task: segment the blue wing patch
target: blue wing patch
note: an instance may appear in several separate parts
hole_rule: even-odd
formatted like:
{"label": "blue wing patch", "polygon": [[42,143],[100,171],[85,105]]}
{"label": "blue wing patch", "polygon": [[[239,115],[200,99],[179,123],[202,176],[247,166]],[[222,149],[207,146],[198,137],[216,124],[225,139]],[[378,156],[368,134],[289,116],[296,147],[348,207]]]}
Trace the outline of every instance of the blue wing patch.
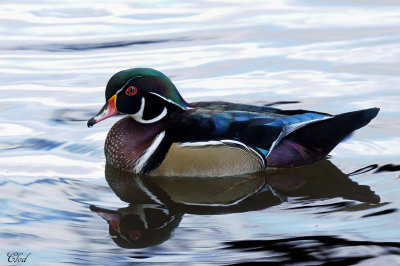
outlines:
{"label": "blue wing patch", "polygon": [[269,151],[270,150],[263,149],[259,147],[256,147],[258,151],[260,151],[264,156],[265,157],[268,155]]}
{"label": "blue wing patch", "polygon": [[309,112],[307,113],[294,115],[277,118],[272,122],[267,124],[268,125],[276,126],[281,127],[297,124],[303,123],[308,122],[316,121],[327,118],[332,116],[316,113]]}

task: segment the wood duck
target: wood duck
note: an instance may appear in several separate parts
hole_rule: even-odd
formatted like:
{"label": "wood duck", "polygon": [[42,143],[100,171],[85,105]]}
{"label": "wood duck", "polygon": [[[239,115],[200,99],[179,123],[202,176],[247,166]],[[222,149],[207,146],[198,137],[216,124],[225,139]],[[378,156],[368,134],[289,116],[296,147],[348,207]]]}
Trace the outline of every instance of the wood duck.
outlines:
{"label": "wood duck", "polygon": [[117,114],[128,114],[114,125],[109,132],[105,142],[105,154],[107,162],[114,167],[126,171],[142,174],[170,176],[229,176],[261,171],[268,167],[294,167],[309,164],[323,159],[341,141],[354,131],[368,124],[380,112],[378,107],[335,115],[305,110],[283,110],[267,106],[258,106],[218,101],[186,103],[170,79],[160,72],[149,68],[134,68],[121,71],[112,76],[107,85],[105,93],[106,102],[98,114],[88,121],[88,127]]}

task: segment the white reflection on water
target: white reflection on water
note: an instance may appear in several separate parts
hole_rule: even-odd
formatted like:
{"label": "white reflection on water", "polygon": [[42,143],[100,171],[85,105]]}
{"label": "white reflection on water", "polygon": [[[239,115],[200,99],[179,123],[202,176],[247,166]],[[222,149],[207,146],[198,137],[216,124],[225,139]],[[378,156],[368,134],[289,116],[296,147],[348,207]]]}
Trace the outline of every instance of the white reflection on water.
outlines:
{"label": "white reflection on water", "polygon": [[381,156],[385,155],[396,156],[400,156],[400,138],[391,138],[387,137],[386,139],[382,140],[372,140],[364,141],[352,140],[347,142],[341,143],[337,151],[338,156],[358,156]]}
{"label": "white reflection on water", "polygon": [[[306,51],[297,53],[293,55],[288,55],[289,58],[310,60],[315,61],[313,60],[319,61],[322,57],[324,61],[337,62],[343,64],[343,63],[354,64],[360,63],[379,62],[379,61],[387,63],[400,63],[400,47],[396,44],[382,45],[378,45],[371,47],[371,43],[364,43],[370,47],[345,48],[341,48],[342,45],[338,46],[330,47],[332,49],[318,49],[318,47],[312,51]],[[364,55],[368,54],[368,56]]]}
{"label": "white reflection on water", "polygon": [[[353,105],[358,106],[361,108],[368,108],[368,107],[373,105],[374,104],[378,106],[384,106],[384,111],[387,112],[397,113],[399,110],[400,97],[396,96],[388,96],[384,97],[380,96],[377,96],[377,97],[373,99],[373,101],[369,100],[363,101],[356,101],[352,103]],[[400,126],[400,125],[391,125],[395,127]],[[399,90],[399,88],[395,88],[395,90]],[[387,84],[390,85],[392,84]]]}
{"label": "white reflection on water", "polygon": [[[373,81],[369,82],[362,80],[357,75],[338,73],[328,73],[319,71],[301,70],[293,70],[291,71],[283,71],[271,73],[260,71],[231,76],[221,76],[214,78],[205,78],[193,80],[188,79],[181,82],[177,82],[178,88],[182,88],[183,94],[191,98],[206,96],[213,96],[215,97],[227,95],[235,95],[250,94],[254,92],[265,95],[265,100],[281,96],[289,99],[319,97],[358,96],[361,89],[364,94],[374,92],[383,86],[392,84],[393,80],[387,80],[377,84]],[[185,94],[186,88],[189,92]],[[370,106],[375,104],[373,101]]]}
{"label": "white reflection on water", "polygon": [[[275,25],[290,28],[325,28],[336,27],[351,28],[360,26],[364,27],[368,26],[372,27],[376,27],[388,25],[396,25],[400,24],[400,19],[398,15],[398,11],[390,7],[384,7],[376,6],[372,8],[365,8],[348,5],[336,8],[331,7],[328,3],[326,7],[320,6],[305,6],[293,8],[291,5],[287,5],[285,11],[290,11],[285,14],[280,14],[272,13],[272,14],[256,16],[251,18],[241,19],[239,21],[263,24]],[[309,12],[312,8],[313,12]]]}
{"label": "white reflection on water", "polygon": [[19,177],[41,177],[39,178],[60,176],[68,178],[79,178],[83,177],[88,178],[98,178],[104,176],[104,169],[103,162],[101,161],[92,162],[89,158],[80,157],[76,159],[72,159],[68,158],[64,155],[58,155],[38,154],[36,155],[32,155],[12,156],[3,158],[0,162],[0,169],[3,169],[3,176],[12,177],[12,176]]}
{"label": "white reflection on water", "polygon": [[29,128],[17,124],[5,123],[0,123],[0,137],[8,136],[25,135],[26,135],[32,132],[33,130]]}

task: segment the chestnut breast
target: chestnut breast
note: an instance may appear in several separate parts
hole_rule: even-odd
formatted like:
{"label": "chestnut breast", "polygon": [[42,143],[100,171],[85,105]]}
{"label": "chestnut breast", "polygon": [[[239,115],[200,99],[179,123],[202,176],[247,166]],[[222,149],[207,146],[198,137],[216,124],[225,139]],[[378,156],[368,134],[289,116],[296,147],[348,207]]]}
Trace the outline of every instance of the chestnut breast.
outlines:
{"label": "chestnut breast", "polygon": [[120,120],[112,127],[107,136],[105,143],[105,154],[107,162],[115,167],[125,171],[132,171],[136,163],[149,147],[153,143],[154,139],[160,132],[164,126],[165,122],[160,122],[149,124],[142,124],[129,117],[125,117]]}

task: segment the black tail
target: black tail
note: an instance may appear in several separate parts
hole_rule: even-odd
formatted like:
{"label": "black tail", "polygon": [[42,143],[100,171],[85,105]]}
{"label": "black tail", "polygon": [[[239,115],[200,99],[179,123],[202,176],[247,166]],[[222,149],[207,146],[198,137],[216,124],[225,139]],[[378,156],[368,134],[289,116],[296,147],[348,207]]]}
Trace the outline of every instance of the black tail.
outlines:
{"label": "black tail", "polygon": [[334,147],[351,133],[356,130],[368,124],[372,119],[376,117],[380,109],[378,108],[371,108],[337,115],[331,118],[310,124],[293,132],[284,138],[271,152],[268,156],[267,161],[268,166],[277,167],[293,167],[312,163],[325,157]]}

